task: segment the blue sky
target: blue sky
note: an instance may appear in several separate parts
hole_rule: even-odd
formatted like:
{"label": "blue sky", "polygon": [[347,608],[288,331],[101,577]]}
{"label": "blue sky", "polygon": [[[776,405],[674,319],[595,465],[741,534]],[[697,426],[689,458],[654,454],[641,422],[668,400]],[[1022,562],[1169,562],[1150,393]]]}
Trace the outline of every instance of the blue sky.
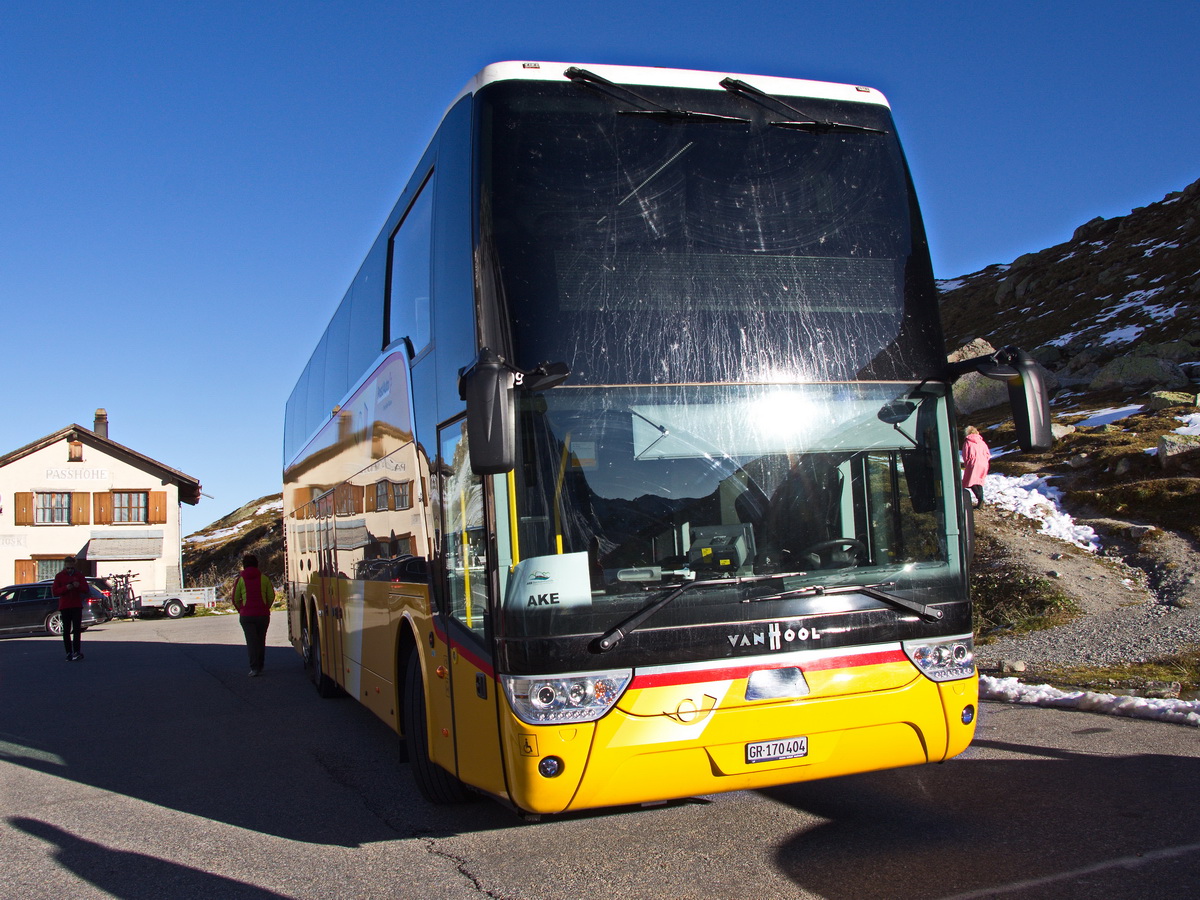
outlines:
{"label": "blue sky", "polygon": [[282,410],[292,385],[448,103],[473,73],[492,60],[520,59],[672,66],[867,84],[882,89],[892,103],[921,200],[938,277],[958,276],[1066,240],[1084,220],[1124,214],[1200,178],[1200,5],[1193,2],[806,2],[802,0],[572,3],[514,2],[332,2],[253,0],[64,3],[0,1],[0,306],[4,311],[4,393],[0,403],[0,452],[12,449],[107,408],[112,438],[200,479],[211,498],[185,511],[185,530],[195,530],[251,499],[279,490]]}

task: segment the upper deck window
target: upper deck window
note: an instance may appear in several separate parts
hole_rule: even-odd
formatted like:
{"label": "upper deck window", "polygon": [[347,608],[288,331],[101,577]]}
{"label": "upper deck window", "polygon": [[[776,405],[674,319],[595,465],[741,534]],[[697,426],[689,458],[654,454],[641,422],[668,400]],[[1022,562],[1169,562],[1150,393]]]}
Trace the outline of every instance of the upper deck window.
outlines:
{"label": "upper deck window", "polygon": [[419,354],[430,342],[431,281],[430,277],[433,192],[432,180],[423,186],[391,240],[389,300],[390,343],[406,337],[411,342],[414,354]]}
{"label": "upper deck window", "polygon": [[[836,380],[856,377],[882,355],[913,356],[913,342],[898,339],[905,326],[921,333],[916,360],[933,365],[942,352],[932,277],[905,166],[888,109],[876,104],[793,98],[794,104],[815,117],[875,130],[815,132],[775,126],[783,115],[717,88],[712,91],[638,87],[662,105],[738,118],[692,120],[638,114],[626,103],[571,83],[500,82],[481,91],[479,108],[481,248],[494,253],[483,265],[500,276],[495,303],[510,314],[514,355],[519,366],[564,359],[573,371],[573,383],[601,383],[776,380]],[[904,359],[892,368],[911,371],[923,365]]]}

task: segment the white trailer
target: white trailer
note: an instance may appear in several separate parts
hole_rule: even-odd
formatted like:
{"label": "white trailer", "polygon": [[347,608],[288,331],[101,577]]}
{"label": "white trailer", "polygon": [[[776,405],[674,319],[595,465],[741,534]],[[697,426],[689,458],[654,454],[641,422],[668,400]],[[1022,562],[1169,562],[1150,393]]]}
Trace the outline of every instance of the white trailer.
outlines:
{"label": "white trailer", "polygon": [[131,601],[131,611],[134,616],[141,616],[145,610],[156,610],[173,619],[193,614],[197,607],[214,608],[217,602],[216,587],[206,587],[144,592]]}

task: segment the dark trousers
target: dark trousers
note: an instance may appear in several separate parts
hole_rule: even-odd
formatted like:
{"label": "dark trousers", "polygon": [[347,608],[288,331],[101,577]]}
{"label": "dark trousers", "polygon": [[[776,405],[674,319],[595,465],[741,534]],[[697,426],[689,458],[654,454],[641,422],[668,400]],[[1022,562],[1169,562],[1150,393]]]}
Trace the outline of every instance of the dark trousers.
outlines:
{"label": "dark trousers", "polygon": [[270,619],[269,615],[263,616],[241,615],[240,622],[247,644],[250,668],[257,671],[261,671],[264,665],[266,638]]}
{"label": "dark trousers", "polygon": [[82,629],[82,608],[69,608],[60,610],[60,614],[62,626],[62,635],[67,656],[80,652],[80,644]]}

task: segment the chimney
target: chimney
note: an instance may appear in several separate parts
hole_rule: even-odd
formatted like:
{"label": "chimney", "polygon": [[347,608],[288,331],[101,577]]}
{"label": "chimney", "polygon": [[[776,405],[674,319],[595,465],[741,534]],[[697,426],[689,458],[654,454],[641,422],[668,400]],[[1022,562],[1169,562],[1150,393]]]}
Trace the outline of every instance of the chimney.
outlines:
{"label": "chimney", "polygon": [[108,418],[105,408],[100,408],[95,411],[94,426],[93,431],[99,436],[103,438],[108,438]]}

